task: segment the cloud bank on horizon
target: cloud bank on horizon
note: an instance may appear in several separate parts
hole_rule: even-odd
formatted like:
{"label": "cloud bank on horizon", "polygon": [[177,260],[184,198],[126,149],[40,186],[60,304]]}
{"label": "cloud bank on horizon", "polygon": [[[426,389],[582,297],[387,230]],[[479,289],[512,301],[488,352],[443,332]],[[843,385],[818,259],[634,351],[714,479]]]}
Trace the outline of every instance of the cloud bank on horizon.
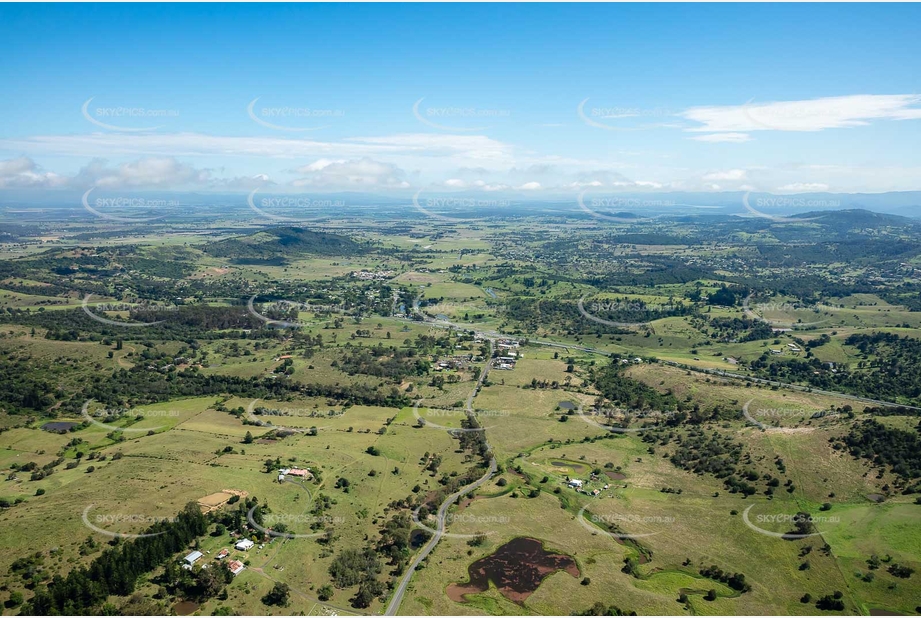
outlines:
{"label": "cloud bank on horizon", "polygon": [[[665,191],[866,192],[921,190],[921,162],[915,145],[921,135],[921,96],[912,77],[918,43],[898,28],[863,41],[901,46],[901,56],[879,65],[884,48],[863,64],[879,67],[870,79],[853,67],[853,46],[843,37],[867,9],[840,8],[834,16],[812,22],[812,39],[788,23],[791,14],[823,11],[807,7],[776,7],[781,16],[753,19],[758,7],[727,7],[721,21],[746,23],[753,41],[782,23],[788,26],[783,56],[799,58],[804,76],[776,75],[762,42],[740,50],[735,35],[688,54],[658,48],[677,37],[699,45],[705,37],[666,23],[664,7],[540,7],[532,15],[542,33],[564,37],[574,26],[553,16],[616,16],[625,40],[597,42],[592,57],[579,49],[554,58],[569,74],[543,64],[556,46],[530,52],[512,21],[519,10],[493,20],[491,28],[508,29],[509,37],[495,38],[474,17],[487,9],[473,6],[469,24],[457,23],[460,38],[420,29],[418,47],[432,54],[415,60],[416,73],[406,73],[405,44],[381,32],[362,39],[335,20],[328,23],[341,42],[358,49],[324,56],[325,65],[303,67],[277,59],[317,52],[323,41],[292,42],[270,18],[277,7],[230,9],[241,17],[251,11],[249,36],[261,42],[255,61],[274,56],[275,65],[249,64],[242,51],[204,60],[211,38],[183,42],[182,49],[169,51],[143,38],[167,20],[191,29],[207,18],[194,7],[175,6],[159,17],[138,6],[137,19],[119,23],[120,35],[143,41],[116,63],[106,45],[86,41],[94,31],[105,31],[107,10],[92,18],[78,8],[22,7],[0,9],[20,26],[7,48],[24,59],[22,68],[47,69],[49,61],[37,32],[40,14],[58,19],[59,41],[48,46],[66,46],[79,40],[84,47],[72,76],[37,88],[29,72],[0,67],[0,76],[22,95],[0,102],[0,114],[9,121],[0,130],[0,190],[154,189],[168,191],[245,191],[268,186],[279,192],[511,192],[550,197],[582,191],[659,192]],[[451,11],[437,6],[424,16],[407,8],[376,7],[365,14],[353,7],[294,7],[292,23],[348,15],[357,24],[409,15],[421,25]],[[367,67],[354,65],[353,56],[383,43],[391,45],[390,64],[365,57]],[[500,51],[493,64],[439,69],[444,62]],[[184,53],[200,60],[183,66],[187,79],[162,64],[166,56]],[[880,23],[903,24],[905,9],[876,9]],[[632,53],[635,66],[608,69],[611,59]],[[642,80],[651,65],[675,82]],[[661,32],[646,30],[649,16],[660,18]],[[827,53],[816,58],[816,40],[827,41]],[[752,62],[746,67],[736,66],[730,51]],[[685,21],[703,9],[682,6]],[[436,51],[446,35],[456,46]],[[582,24],[587,33],[601,26]]]}

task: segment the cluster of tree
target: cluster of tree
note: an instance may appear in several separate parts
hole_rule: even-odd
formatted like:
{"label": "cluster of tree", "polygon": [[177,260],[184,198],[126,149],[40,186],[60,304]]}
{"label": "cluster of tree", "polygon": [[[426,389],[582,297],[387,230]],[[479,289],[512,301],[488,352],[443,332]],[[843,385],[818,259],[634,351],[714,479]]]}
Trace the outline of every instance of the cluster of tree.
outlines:
{"label": "cluster of tree", "polygon": [[310,397],[322,397],[356,405],[371,405],[389,407],[402,407],[410,404],[409,398],[395,388],[381,390],[373,386],[362,384],[334,385],[315,383],[302,383],[287,379],[245,378],[222,375],[207,375],[194,368],[167,374],[148,370],[144,367],[136,366],[129,370],[121,369],[116,371],[108,378],[97,376],[76,398],[81,402],[91,398],[109,405],[117,406],[136,405],[164,401],[177,397],[222,394],[265,399],[278,398],[293,394],[300,394]]}
{"label": "cluster of tree", "polygon": [[593,371],[592,378],[594,385],[605,399],[616,405],[635,410],[675,411],[678,407],[677,397],[670,393],[661,393],[657,390],[637,380],[628,377],[625,373],[625,368],[615,356],[611,363]]}
{"label": "cluster of tree", "polygon": [[746,496],[755,494],[758,490],[752,483],[759,481],[767,481],[767,493],[773,493],[773,489],[780,483],[769,475],[761,475],[750,468],[746,469],[741,466],[752,463],[750,454],[746,453],[742,444],[733,441],[730,437],[715,431],[709,432],[702,429],[694,429],[683,435],[679,433],[650,432],[642,439],[647,442],[667,445],[673,437],[677,444],[669,459],[674,466],[699,474],[708,474],[723,480],[725,488],[731,493],[741,493]]}
{"label": "cluster of tree", "polygon": [[576,302],[544,298],[522,297],[512,297],[507,300],[503,314],[504,318],[515,323],[518,330],[527,333],[537,332],[542,328],[556,328],[570,335],[583,335],[601,333],[629,333],[628,329],[600,324],[587,319],[580,313]]}
{"label": "cluster of tree", "polygon": [[53,381],[60,372],[49,363],[39,359],[29,359],[16,357],[11,353],[0,353],[0,381],[4,386],[0,391],[0,403],[9,412],[15,414],[47,410],[63,395]]}
{"label": "cluster of tree", "polygon": [[856,370],[847,370],[840,367],[834,371],[814,357],[807,359],[772,359],[766,354],[752,362],[751,366],[759,377],[791,382],[805,383],[817,388],[842,391],[865,397],[921,403],[921,340],[883,332],[868,334],[855,334],[848,337],[844,343],[857,348],[861,354],[872,359],[859,361]]}
{"label": "cluster of tree", "polygon": [[921,423],[913,432],[887,426],[874,419],[868,419],[852,426],[848,434],[831,442],[836,451],[845,448],[855,457],[869,460],[874,466],[890,468],[893,473],[906,480],[921,478]]}
{"label": "cluster of tree", "polygon": [[769,339],[775,336],[772,327],[765,321],[747,318],[718,317],[709,319],[709,326],[716,330],[712,337],[721,341],[745,342]]}
{"label": "cluster of tree", "polygon": [[345,345],[341,358],[332,362],[334,366],[350,375],[360,374],[378,377],[386,377],[398,382],[409,376],[421,376],[427,374],[430,368],[430,364],[427,360],[417,357],[415,348],[407,348],[385,347],[382,343],[371,347]]}
{"label": "cluster of tree", "polygon": [[299,227],[279,227],[259,231],[253,234],[221,240],[201,246],[200,249],[211,256],[226,258],[263,261],[278,260],[283,257],[307,254],[330,256],[352,256],[366,254],[372,249],[368,246],[363,245],[345,236],[330,233],[315,231]]}
{"label": "cluster of tree", "polygon": [[23,615],[86,615],[94,613],[109,595],[126,596],[132,593],[139,578],[161,565],[207,531],[207,521],[196,504],[191,503],[171,521],[158,522],[145,531],[146,536],[122,543],[111,549],[106,550],[86,567],[76,567],[65,577],[57,576],[44,588],[38,588],[33,597],[23,608]]}
{"label": "cluster of tree", "polygon": [[373,602],[374,598],[382,596],[386,591],[386,585],[376,578],[382,569],[379,556],[373,548],[366,548],[362,550],[353,548],[343,550],[335,556],[329,567],[329,572],[336,587],[341,589],[358,586],[358,590],[351,600],[353,607],[360,608],[366,608]]}
{"label": "cluster of tree", "polygon": [[743,593],[748,591],[752,588],[746,581],[745,575],[741,573],[733,573],[725,572],[714,564],[709,567],[704,567],[699,570],[700,575],[704,577],[725,583],[732,589]]}
{"label": "cluster of tree", "polygon": [[638,614],[634,611],[625,611],[614,605],[606,605],[599,601],[594,604],[589,608],[581,612],[573,614],[579,616],[635,616]]}

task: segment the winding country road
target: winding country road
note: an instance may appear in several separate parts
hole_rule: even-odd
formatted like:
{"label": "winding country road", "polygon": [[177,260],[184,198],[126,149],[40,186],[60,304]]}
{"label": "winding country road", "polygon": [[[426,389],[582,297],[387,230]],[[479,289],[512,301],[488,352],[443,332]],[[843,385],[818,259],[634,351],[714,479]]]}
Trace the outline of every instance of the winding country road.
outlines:
{"label": "winding country road", "polygon": [[[888,401],[862,397],[837,391],[830,391],[812,387],[761,378],[715,369],[702,369],[674,361],[658,360],[662,364],[701,374],[712,375],[804,392],[817,394],[887,407],[901,407],[921,411],[921,407],[906,405]],[[613,356],[612,352],[596,348],[529,338],[527,343],[531,344],[570,350],[576,350],[606,356]],[[443,320],[436,320],[419,311],[425,324],[435,327],[469,331],[474,329],[470,327]],[[500,338],[517,338],[517,336],[504,334],[496,331],[474,331],[491,339]],[[407,320],[417,322],[416,320]]]}
{"label": "winding country road", "polygon": [[[480,478],[447,497],[440,506],[437,515],[437,529],[435,534],[416,556],[407,568],[387,607],[385,615],[390,616],[396,615],[414,573],[423,560],[429,556],[445,533],[445,518],[450,507],[459,499],[489,480],[497,471],[497,462],[494,456],[490,459],[489,470]],[[883,406],[897,406],[902,405],[891,402],[861,397],[835,391],[830,391],[760,378],[714,369],[702,369],[676,362],[660,360],[662,364],[698,373],[717,376],[846,399]],[[481,387],[492,365],[492,357],[496,338],[515,338],[496,331],[480,331],[444,320],[437,320],[419,310],[419,296],[413,304],[413,311],[422,317],[422,322],[434,327],[468,331],[473,329],[478,334],[487,338],[490,345],[490,357],[474,388],[468,397],[465,406],[468,416],[475,417],[473,402]],[[612,352],[590,347],[533,339],[528,338],[528,343],[607,356],[612,356]],[[404,318],[404,320],[418,323],[418,320]],[[901,406],[912,409],[921,409],[913,406]]]}
{"label": "winding country road", "polygon": [[[442,503],[437,512],[437,525],[436,532],[429,541],[420,551],[407,568],[386,609],[385,615],[390,616],[396,615],[414,573],[423,560],[429,556],[445,533],[445,520],[449,509],[459,499],[477,488],[486,482],[497,472],[498,466],[495,457],[491,456],[487,472],[478,479],[447,497]],[[494,348],[494,341],[489,339],[490,351],[489,358],[474,387],[467,399],[465,407],[468,416],[475,419],[475,413],[473,409],[473,402],[483,384],[492,365],[492,352]]]}

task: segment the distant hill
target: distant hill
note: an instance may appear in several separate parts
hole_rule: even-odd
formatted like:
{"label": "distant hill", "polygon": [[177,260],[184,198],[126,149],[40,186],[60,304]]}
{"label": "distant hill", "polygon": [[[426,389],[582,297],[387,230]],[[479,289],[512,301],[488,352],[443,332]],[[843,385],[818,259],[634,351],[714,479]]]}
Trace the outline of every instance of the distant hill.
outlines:
{"label": "distant hill", "polygon": [[368,247],[358,243],[348,237],[331,233],[315,231],[299,227],[280,227],[260,231],[252,234],[218,241],[199,247],[206,253],[215,257],[229,258],[238,263],[282,264],[286,258],[302,255],[335,256],[346,257],[360,255],[368,252]]}
{"label": "distant hill", "polygon": [[921,226],[918,220],[899,215],[880,213],[862,209],[848,209],[846,210],[827,210],[794,215],[790,218],[801,218],[805,219],[814,218],[815,222],[819,224],[834,227],[842,227],[877,228],[881,227],[916,228]]}

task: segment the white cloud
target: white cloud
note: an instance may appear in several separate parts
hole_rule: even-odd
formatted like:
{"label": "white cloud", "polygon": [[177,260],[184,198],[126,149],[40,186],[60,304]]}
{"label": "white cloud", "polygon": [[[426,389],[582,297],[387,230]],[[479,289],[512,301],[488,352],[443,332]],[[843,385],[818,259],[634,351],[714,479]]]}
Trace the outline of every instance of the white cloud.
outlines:
{"label": "white cloud", "polygon": [[543,189],[540,183],[535,181],[530,181],[532,182],[527,182],[518,187],[516,187],[520,190],[529,191],[534,191]]}
{"label": "white cloud", "polygon": [[745,133],[738,133],[733,132],[729,133],[717,133],[697,136],[689,138],[696,141],[716,143],[740,143],[750,141],[750,136]]}
{"label": "white cloud", "polygon": [[405,179],[405,172],[394,164],[377,161],[366,157],[357,160],[339,161],[329,161],[323,160],[297,168],[295,171],[303,176],[292,182],[292,186],[331,189],[408,189],[410,185]]}
{"label": "white cloud", "polygon": [[165,188],[198,187],[212,183],[211,170],[197,168],[181,163],[172,157],[147,157],[125,163],[115,167],[109,167],[104,159],[94,159],[73,176],[66,176],[44,171],[29,157],[21,157],[0,162],[0,186],[5,187],[89,189],[94,187],[107,188]]}
{"label": "white cloud", "polygon": [[301,168],[300,167],[300,171],[313,172],[319,171],[333,164],[341,164],[346,162],[344,160],[319,159],[313,163],[308,165]]}
{"label": "white cloud", "polygon": [[0,162],[0,188],[52,188],[66,184],[67,179],[52,172],[45,172],[30,158],[24,156]]}
{"label": "white cloud", "polygon": [[791,131],[817,131],[836,128],[846,128],[866,125],[876,119],[899,120],[921,119],[921,107],[913,107],[921,104],[921,96],[905,94],[897,95],[871,95],[866,94],[793,101],[762,103],[750,103],[733,106],[707,106],[690,108],[679,115],[704,125],[687,130],[703,132],[742,132],[764,130]]}
{"label": "white cloud", "polygon": [[779,191],[804,192],[824,192],[829,189],[829,185],[822,183],[804,183],[798,182],[781,186],[776,189]]}
{"label": "white cloud", "polygon": [[249,156],[289,158],[319,157],[336,161],[351,158],[390,155],[437,157],[453,157],[461,161],[469,161],[511,164],[511,146],[484,136],[433,134],[406,134],[386,136],[350,138],[340,142],[329,142],[273,136],[246,137],[242,136],[218,136],[195,133],[147,134],[92,133],[84,135],[51,135],[0,139],[0,150],[4,151],[91,157],[125,155],[174,156]]}
{"label": "white cloud", "polygon": [[706,181],[733,180],[744,180],[747,176],[747,171],[742,169],[734,169],[708,173],[701,178]]}
{"label": "white cloud", "polygon": [[173,157],[145,157],[134,161],[122,164],[114,168],[107,168],[104,160],[95,160],[81,170],[74,180],[78,183],[105,188],[140,187],[161,188],[175,188],[181,186],[198,186],[209,183],[211,170],[197,169],[190,165],[181,163]]}

